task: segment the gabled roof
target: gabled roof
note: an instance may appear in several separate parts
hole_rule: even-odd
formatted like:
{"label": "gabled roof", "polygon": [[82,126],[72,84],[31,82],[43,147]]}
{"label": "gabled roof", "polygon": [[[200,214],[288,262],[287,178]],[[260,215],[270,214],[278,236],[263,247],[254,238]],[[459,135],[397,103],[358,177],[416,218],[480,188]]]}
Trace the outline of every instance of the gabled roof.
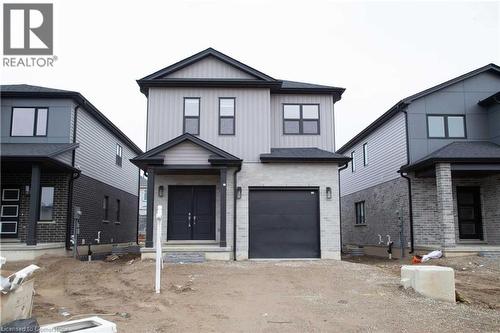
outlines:
{"label": "gabled roof", "polygon": [[83,96],[78,92],[30,85],[24,84],[18,84],[14,85],[0,85],[0,93],[2,98],[68,98],[73,100],[88,111],[105,127],[137,154],[141,154],[142,150],[102,113]]}
{"label": "gabled roof", "polygon": [[185,133],[144,153],[132,159],[131,162],[143,169],[147,167],[147,165],[162,165],[164,160],[163,156],[161,156],[161,153],[183,142],[190,142],[212,153],[207,161],[214,165],[237,165],[241,164],[242,160],[235,156],[189,133]]}
{"label": "gabled roof", "polygon": [[[274,93],[292,93],[315,94],[326,94],[335,95],[338,101],[345,89],[339,87],[319,85],[307,83],[275,79],[212,48],[209,48],[196,54],[160,70],[141,79],[137,80],[142,92],[147,96],[149,87],[251,87],[268,88]],[[165,78],[166,75],[173,73],[207,57],[213,57],[256,78],[254,79],[214,78]]]}
{"label": "gabled roof", "polygon": [[164,68],[141,79],[138,81],[148,80],[152,80],[157,79],[181,69],[209,56],[212,56],[244,72],[253,76],[257,79],[267,81],[275,81],[275,79],[255,69],[232,58],[210,47],[202,51],[180,61]]}
{"label": "gabled roof", "polygon": [[500,146],[494,143],[487,141],[457,141],[449,144],[433,152],[412,164],[402,167],[400,171],[405,172],[425,168],[439,162],[460,163],[500,163]]}
{"label": "gabled roof", "polygon": [[454,84],[477,75],[486,72],[490,72],[500,74],[500,67],[497,65],[492,63],[447,81],[420,92],[402,99],[368,126],[360,132],[340,148],[336,151],[342,154],[352,146],[360,141],[369,135],[393,116],[400,111],[406,108],[409,104],[418,99]]}
{"label": "gabled roof", "polygon": [[319,149],[320,148],[271,148],[271,153],[265,154],[261,154],[260,157],[261,162],[333,162],[346,163],[350,161],[350,158],[339,154]]}

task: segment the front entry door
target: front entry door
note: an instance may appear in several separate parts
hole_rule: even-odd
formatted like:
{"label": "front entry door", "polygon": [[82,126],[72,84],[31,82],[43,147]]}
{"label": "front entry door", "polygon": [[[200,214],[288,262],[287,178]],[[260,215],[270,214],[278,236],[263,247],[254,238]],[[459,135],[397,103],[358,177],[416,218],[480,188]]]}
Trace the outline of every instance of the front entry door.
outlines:
{"label": "front entry door", "polygon": [[480,192],[480,187],[457,187],[457,203],[458,213],[459,235],[460,239],[476,239],[483,240],[481,213]]}
{"label": "front entry door", "polygon": [[168,212],[167,235],[167,240],[215,240],[215,186],[168,186]]}
{"label": "front entry door", "polygon": [[5,188],[1,190],[1,200],[0,223],[0,236],[3,238],[17,238],[18,234],[19,205],[20,197],[20,190],[17,188]]}

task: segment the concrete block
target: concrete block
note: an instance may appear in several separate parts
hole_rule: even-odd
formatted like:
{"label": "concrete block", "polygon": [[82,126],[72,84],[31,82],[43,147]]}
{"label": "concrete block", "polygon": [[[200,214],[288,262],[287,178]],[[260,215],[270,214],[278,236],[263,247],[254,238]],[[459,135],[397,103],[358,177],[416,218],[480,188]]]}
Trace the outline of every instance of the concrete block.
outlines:
{"label": "concrete block", "polygon": [[427,297],[443,301],[454,302],[456,301],[455,291],[454,270],[448,267],[434,266],[403,266],[401,269],[401,284],[406,288],[412,287],[417,292]]}

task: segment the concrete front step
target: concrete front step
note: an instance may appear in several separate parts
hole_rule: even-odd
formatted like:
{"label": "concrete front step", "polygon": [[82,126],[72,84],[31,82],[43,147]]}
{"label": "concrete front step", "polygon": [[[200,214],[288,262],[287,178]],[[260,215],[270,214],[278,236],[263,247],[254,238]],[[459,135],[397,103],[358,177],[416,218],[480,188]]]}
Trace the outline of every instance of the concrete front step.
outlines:
{"label": "concrete front step", "polygon": [[500,258],[500,251],[480,251],[479,254],[479,256],[483,257],[492,258]]}
{"label": "concrete front step", "polygon": [[200,263],[205,261],[205,254],[202,252],[188,252],[182,251],[184,252],[166,252],[163,257],[164,262],[171,263]]}

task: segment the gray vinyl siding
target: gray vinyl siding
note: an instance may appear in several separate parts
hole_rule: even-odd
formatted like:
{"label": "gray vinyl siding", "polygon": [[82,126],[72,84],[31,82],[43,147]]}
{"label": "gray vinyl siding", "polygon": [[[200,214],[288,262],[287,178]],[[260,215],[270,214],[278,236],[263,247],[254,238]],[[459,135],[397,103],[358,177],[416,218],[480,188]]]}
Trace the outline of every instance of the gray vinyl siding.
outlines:
{"label": "gray vinyl siding", "polygon": [[[75,166],[80,168],[83,174],[90,177],[134,195],[137,195],[138,189],[138,168],[130,162],[130,159],[136,156],[132,150],[107,129],[87,111],[82,108],[78,108],[76,142],[81,145],[76,151]],[[116,166],[116,143],[121,145],[123,149],[122,158],[122,167]]]}
{"label": "gray vinyl siding", "polygon": [[[329,151],[334,151],[335,144],[334,139],[334,108],[333,97],[330,95],[307,95],[285,94],[271,94],[271,147],[275,148],[298,147],[315,147]],[[320,135],[283,135],[283,104],[287,103],[319,104],[320,114]]]}
{"label": "gray vinyl siding", "polygon": [[71,150],[56,156],[55,159],[67,164],[70,165],[72,164],[72,152]]}
{"label": "gray vinyl siding", "polygon": [[[436,150],[452,142],[458,141],[489,140],[491,128],[488,124],[495,120],[489,118],[488,110],[478,105],[478,101],[488,97],[500,90],[500,76],[486,72],[473,77],[450,86],[416,100],[407,107],[408,115],[409,138],[410,144],[410,161],[414,162],[422,158]],[[427,121],[426,116],[430,114],[448,114],[465,115],[466,120],[467,139],[427,139]]]}
{"label": "gray vinyl siding", "polygon": [[[270,151],[270,89],[206,88],[150,88],[148,100],[148,114],[147,151],[176,137],[183,133],[183,103],[184,97],[200,97],[200,133],[198,137],[248,162],[259,162],[259,155]],[[219,135],[219,97],[235,97],[235,136]]]}
{"label": "gray vinyl siding", "polygon": [[[23,98],[1,98],[1,143],[71,143],[70,130],[70,122],[71,114],[75,104],[71,99],[45,99]],[[47,136],[43,137],[11,137],[11,116],[13,107],[46,107],[49,109],[48,114],[48,119]]]}
{"label": "gray vinyl siding", "polygon": [[496,105],[492,106],[488,111],[489,117],[489,129],[490,137],[491,141],[492,141],[500,145],[500,105]]}
{"label": "gray vinyl siding", "polygon": [[167,78],[208,78],[212,79],[216,78],[235,79],[255,79],[255,77],[223,62],[215,58],[210,56],[195,63],[187,67],[181,69],[164,77]]}
{"label": "gray vinyl siding", "polygon": [[[341,172],[341,183],[340,192],[342,197],[356,192],[391,180],[401,176],[397,173],[401,166],[407,164],[406,135],[405,114],[400,112],[395,115],[389,120],[366,138],[347,150],[344,155],[350,156],[351,152],[355,151],[355,157],[356,167],[354,172],[351,171],[351,162],[348,167]],[[363,158],[363,144],[368,143],[368,165],[364,167]]]}
{"label": "gray vinyl siding", "polygon": [[194,144],[187,142],[183,142],[171,148],[164,152],[165,156],[164,163],[168,165],[171,164],[208,164],[208,160],[211,153],[208,151]]}

